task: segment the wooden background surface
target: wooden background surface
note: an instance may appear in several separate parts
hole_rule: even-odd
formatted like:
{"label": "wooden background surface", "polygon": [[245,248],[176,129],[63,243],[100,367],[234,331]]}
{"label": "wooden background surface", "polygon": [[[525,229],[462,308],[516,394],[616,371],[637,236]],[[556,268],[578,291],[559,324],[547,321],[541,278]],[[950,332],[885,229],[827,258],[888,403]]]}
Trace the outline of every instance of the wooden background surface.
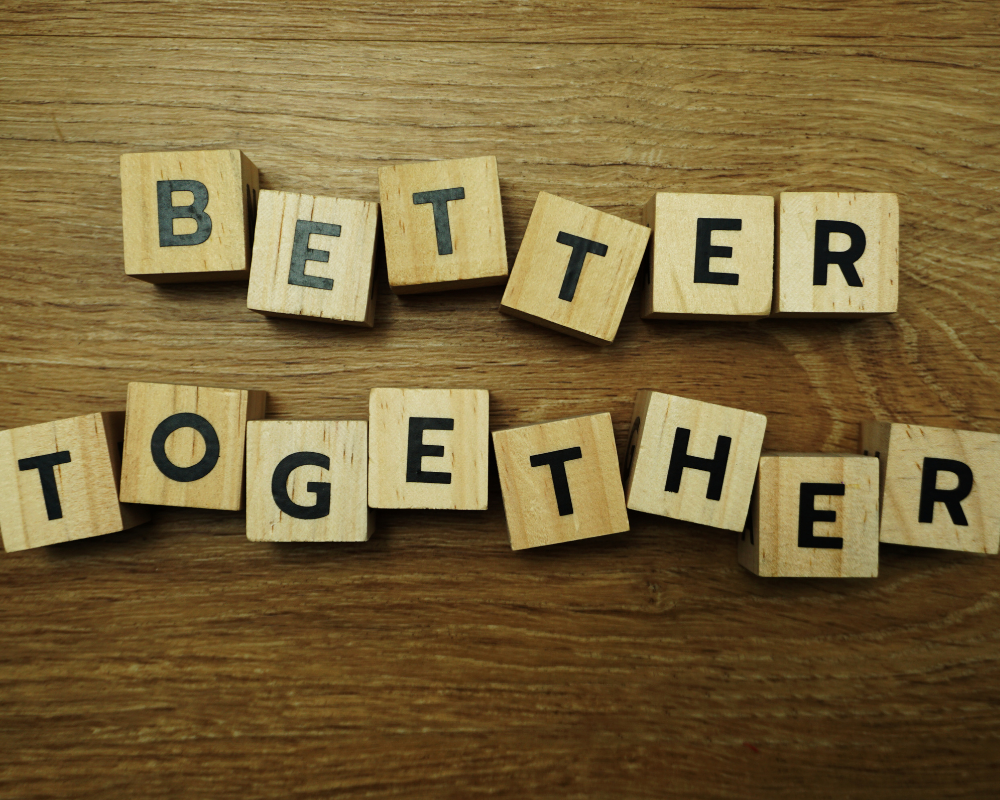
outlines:
{"label": "wooden background surface", "polygon": [[[829,2],[757,8],[741,2],[428,2],[402,4],[5,2],[0,11],[0,428],[123,407],[126,382],[146,380],[267,389],[275,418],[364,418],[371,386],[481,387],[492,391],[492,427],[610,410],[621,449],[636,389],[647,387],[767,413],[767,446],[797,451],[854,449],[859,421],[871,417],[1000,432],[1000,330],[997,310],[1000,185],[998,6],[991,2]],[[246,542],[241,514],[170,509],[134,532],[0,557],[0,794],[4,797],[679,797],[996,798],[1000,774],[1000,559],[884,546],[878,580],[760,580],[736,566],[736,535],[633,513],[630,534],[516,554],[508,548],[496,476],[488,513],[382,513],[368,545],[266,546]],[[381,269],[374,331],[265,319],[245,310],[245,285],[152,287],[123,277],[118,159],[123,151],[240,146],[262,170],[262,186],[376,201],[378,165],[488,154],[498,157],[512,259],[537,192],[544,189],[634,220],[654,190],[777,194],[783,190],[897,191],[902,214],[900,313],[868,321],[763,321],[756,324],[643,323],[634,294],[615,345],[605,350],[497,313],[501,288],[395,299]]]}

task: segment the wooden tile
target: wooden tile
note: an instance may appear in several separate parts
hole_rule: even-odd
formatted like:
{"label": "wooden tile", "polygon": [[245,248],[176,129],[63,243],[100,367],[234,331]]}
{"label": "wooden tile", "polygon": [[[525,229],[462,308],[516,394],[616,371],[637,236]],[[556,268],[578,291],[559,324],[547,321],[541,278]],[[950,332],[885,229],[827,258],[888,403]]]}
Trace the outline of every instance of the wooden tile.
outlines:
{"label": "wooden tile", "polygon": [[629,531],[629,523],[624,499],[611,417],[606,413],[494,431],[493,438],[511,547],[517,550]]}
{"label": "wooden tile", "polygon": [[245,433],[247,421],[264,418],[267,392],[146,383],[130,383],[128,387],[121,495],[123,501],[162,505],[212,509],[239,510],[243,508]]}
{"label": "wooden tile", "polygon": [[379,179],[388,275],[391,288],[397,294],[425,292],[500,284],[507,280],[508,268],[496,157],[484,157],[397,165],[379,168]]}
{"label": "wooden tile", "polygon": [[876,577],[878,572],[878,464],[876,458],[850,454],[765,453],[760,460],[749,524],[738,540],[738,562],[762,577]]}
{"label": "wooden tile", "polygon": [[742,530],[746,521],[766,427],[766,417],[760,414],[647,390],[642,390],[637,396],[626,454],[626,499],[630,509],[737,531]]}
{"label": "wooden tile", "polygon": [[122,154],[121,160],[124,254],[126,274],[153,283],[229,280],[245,279],[249,276],[250,250],[259,182],[258,169],[240,150],[210,150]]}
{"label": "wooden tile", "polygon": [[373,264],[379,208],[376,203],[263,190],[259,200],[247,304],[249,309],[276,317],[308,318],[353,325],[372,327],[374,320],[374,297]]}
{"label": "wooden tile", "polygon": [[124,411],[92,414],[0,432],[0,532],[5,550],[9,552],[91,537],[125,530],[148,520],[150,509],[119,503],[118,490],[121,467],[120,443],[124,432]]}
{"label": "wooden tile", "polygon": [[856,316],[896,312],[898,302],[898,259],[899,213],[897,195],[885,193],[782,193],[779,198],[779,227],[773,314],[788,316]]}
{"label": "wooden tile", "polygon": [[500,311],[596,343],[609,344],[615,337],[650,235],[646,227],[543,192],[536,201],[501,304]]}
{"label": "wooden tile", "polygon": [[860,447],[865,454],[878,457],[880,466],[881,542],[993,554],[1000,552],[1000,435],[895,423],[866,422],[862,426]]}
{"label": "wooden tile", "polygon": [[644,208],[643,223],[652,230],[649,276],[643,295],[642,316],[649,319],[685,319],[744,320],[768,316],[771,310],[774,267],[774,233],[775,201],[771,196],[657,193]]}
{"label": "wooden tile", "polygon": [[486,510],[488,502],[489,394],[486,390],[464,390],[376,388],[370,392],[368,491],[369,506],[375,508]]}
{"label": "wooden tile", "polygon": [[369,539],[373,530],[373,516],[367,503],[368,425],[366,421],[268,421],[247,422],[247,513],[246,530],[248,539],[255,541],[288,542],[363,542]]}

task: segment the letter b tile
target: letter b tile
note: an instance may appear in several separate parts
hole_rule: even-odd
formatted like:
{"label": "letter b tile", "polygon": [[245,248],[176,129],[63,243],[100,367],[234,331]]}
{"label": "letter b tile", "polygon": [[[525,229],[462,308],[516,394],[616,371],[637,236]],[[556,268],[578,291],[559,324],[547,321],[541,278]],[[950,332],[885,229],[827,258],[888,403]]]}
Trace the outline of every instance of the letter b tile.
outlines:
{"label": "letter b tile", "polygon": [[511,546],[517,550],[629,531],[629,525],[620,476],[611,415],[604,413],[495,431],[493,437]]}
{"label": "letter b tile", "polygon": [[1000,435],[895,423],[868,422],[862,425],[860,446],[865,454],[879,458],[881,478],[881,541],[906,545],[995,554],[1000,550]]}
{"label": "letter b tile", "polygon": [[737,531],[742,530],[746,520],[766,426],[766,417],[760,414],[643,389],[637,396],[625,459],[625,475],[627,503],[630,509]]}
{"label": "letter b tile", "polygon": [[121,498],[125,502],[212,509],[239,510],[243,508],[244,459],[247,420],[262,419],[265,412],[266,392],[145,383],[129,383],[127,395]]}
{"label": "letter b tile", "polygon": [[487,390],[457,390],[374,388],[370,393],[369,428],[368,502],[372,508],[395,509],[429,509],[486,510],[488,502],[489,396]]}
{"label": "letter b tile", "polygon": [[369,540],[373,527],[373,516],[367,504],[368,423],[364,421],[269,421],[247,422],[247,537],[253,541],[292,542],[363,542]]}
{"label": "letter b tile", "polygon": [[258,169],[240,150],[123,153],[120,160],[121,176],[125,273],[130,276],[154,283],[247,279],[249,274],[251,234],[253,230],[259,184]]}

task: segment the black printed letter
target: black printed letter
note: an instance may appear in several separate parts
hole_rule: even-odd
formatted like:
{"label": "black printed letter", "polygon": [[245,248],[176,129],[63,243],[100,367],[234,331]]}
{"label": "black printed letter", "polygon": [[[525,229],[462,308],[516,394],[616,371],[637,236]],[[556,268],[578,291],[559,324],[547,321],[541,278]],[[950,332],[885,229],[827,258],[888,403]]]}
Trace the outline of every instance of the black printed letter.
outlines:
{"label": "black printed letter", "polygon": [[[854,264],[864,253],[866,246],[866,237],[862,228],[852,222],[831,220],[817,220],[815,231],[814,258],[814,285],[827,285],[828,264],[834,263],[839,266],[848,285],[854,287],[862,287],[863,285]],[[848,249],[843,251],[831,252],[829,242],[830,234],[836,232],[850,236],[851,243]]]}
{"label": "black printed letter", "polygon": [[720,435],[717,439],[715,454],[712,459],[689,456],[687,452],[690,436],[690,430],[685,428],[677,428],[673,444],[665,488],[667,492],[679,493],[682,475],[685,468],[707,471],[710,475],[705,499],[720,501],[732,439],[729,437]]}
{"label": "black printed letter", "polygon": [[739,285],[739,275],[735,273],[714,272],[710,271],[710,258],[732,258],[732,247],[711,244],[712,232],[716,230],[738,231],[742,229],[742,219],[699,218],[697,222],[697,233],[695,255],[694,282],[724,285]]}
{"label": "black printed letter", "polygon": [[288,282],[288,284],[326,290],[332,290],[335,281],[329,278],[305,274],[305,263],[309,261],[329,263],[329,252],[325,250],[317,250],[309,248],[309,238],[312,234],[336,237],[340,237],[341,225],[299,219],[296,223]]}
{"label": "black printed letter", "polygon": [[580,447],[574,447],[530,456],[530,463],[532,467],[549,465],[557,504],[557,508],[560,516],[572,515],[574,511],[564,462],[582,458],[582,451]]}
{"label": "black printed letter", "polygon": [[572,247],[568,265],[558,298],[565,301],[572,301],[574,296],[586,256],[589,252],[603,258],[607,254],[608,246],[598,242],[564,232],[560,232],[557,236],[557,242]]}
{"label": "black printed letter", "polygon": [[41,484],[42,493],[48,519],[55,520],[63,517],[58,488],[54,472],[54,466],[71,463],[70,451],[60,451],[56,453],[21,459],[17,462],[20,471],[38,470]]}
{"label": "black printed letter", "polygon": [[292,472],[297,468],[303,466],[315,466],[328,470],[330,466],[330,458],[323,454],[312,452],[299,452],[287,456],[279,462],[273,473],[271,486],[272,496],[277,507],[285,514],[296,519],[310,520],[323,518],[329,515],[331,502],[331,487],[329,483],[321,482],[307,482],[306,489],[316,495],[316,503],[311,506],[302,506],[292,501],[287,490],[287,482]]}
{"label": "black printed letter", "polygon": [[[157,192],[159,237],[160,247],[197,245],[204,242],[210,237],[212,230],[212,220],[205,210],[209,201],[209,195],[206,186],[200,181],[185,179],[157,181]],[[173,230],[173,220],[179,218],[194,219],[197,225],[196,232],[185,234],[175,234]],[[186,206],[174,206],[172,200],[172,192],[192,192],[193,202]]]}
{"label": "black printed letter", "polygon": [[[955,460],[926,457],[923,463],[918,519],[922,523],[933,523],[934,505],[939,502],[945,505],[954,524],[960,526],[967,526],[968,522],[961,503],[970,493],[973,487],[973,473],[968,464]],[[941,489],[937,487],[937,475],[941,471],[954,473],[959,481],[954,489]]]}
{"label": "black printed letter", "polygon": [[410,417],[409,424],[406,475],[406,481],[439,484],[450,484],[452,476],[450,472],[424,471],[421,463],[423,457],[443,457],[445,450],[442,445],[428,445],[423,443],[423,432],[427,430],[454,430],[454,418]]}
{"label": "black printed letter", "polygon": [[[193,482],[207,476],[214,468],[220,457],[220,442],[214,427],[202,416],[192,413],[183,412],[172,415],[160,423],[154,431],[151,441],[151,452],[154,463],[165,476],[177,482]],[[198,463],[188,467],[179,467],[170,461],[166,453],[166,441],[172,433],[183,428],[193,428],[203,437],[205,444],[205,453]]]}
{"label": "black printed letter", "polygon": [[836,522],[836,512],[832,510],[817,510],[814,506],[815,497],[819,495],[842,496],[846,493],[844,484],[826,483],[801,483],[800,488],[800,498],[798,528],[798,546],[804,548],[833,549],[843,549],[843,539],[839,537],[817,537],[813,535],[813,522]]}
{"label": "black printed letter", "polygon": [[465,198],[464,186],[454,188],[413,193],[413,203],[417,205],[429,203],[432,205],[436,234],[438,251],[438,255],[449,255],[453,253],[453,248],[447,202],[461,200]]}

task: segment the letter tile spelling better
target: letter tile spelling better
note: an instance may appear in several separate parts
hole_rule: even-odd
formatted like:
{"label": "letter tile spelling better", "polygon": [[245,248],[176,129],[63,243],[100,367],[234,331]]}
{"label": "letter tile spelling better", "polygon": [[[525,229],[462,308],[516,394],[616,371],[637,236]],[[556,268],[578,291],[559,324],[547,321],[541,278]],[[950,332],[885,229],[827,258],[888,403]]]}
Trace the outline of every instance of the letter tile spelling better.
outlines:
{"label": "letter tile spelling better", "polygon": [[260,194],[247,303],[249,309],[274,317],[308,318],[345,324],[372,327],[374,320],[373,262],[379,209],[376,203],[263,190]]}
{"label": "letter tile spelling better", "polygon": [[651,232],[645,226],[542,192],[534,207],[500,307],[502,313],[528,320],[594,343],[605,344],[614,341]]}
{"label": "letter tile spelling better", "polygon": [[1000,435],[905,424],[869,422],[862,425],[860,446],[864,454],[878,457],[881,477],[881,542],[993,554],[1000,550]]}
{"label": "letter tile spelling better", "polygon": [[502,284],[509,276],[496,157],[485,157],[398,165],[380,168],[379,181],[388,277],[392,291],[398,294],[424,292]]}
{"label": "letter tile spelling better", "polygon": [[369,539],[373,529],[373,516],[367,504],[368,424],[364,421],[269,421],[247,422],[247,537],[252,541],[290,542],[363,542]]}
{"label": "letter tile spelling better", "polygon": [[763,577],[876,577],[878,572],[878,461],[873,457],[849,454],[766,453],[761,457],[752,505],[750,523],[740,536],[738,544],[738,561],[745,568]]}
{"label": "letter tile spelling better", "polygon": [[463,390],[376,388],[370,392],[369,432],[368,500],[371,508],[485,510],[488,502],[489,394],[486,390]]}
{"label": "letter tile spelling better", "polygon": [[0,432],[0,532],[5,550],[10,552],[122,531],[149,519],[148,509],[120,503],[118,496],[121,462],[120,450],[125,416],[122,411],[92,414]]}
{"label": "letter tile spelling better", "polygon": [[124,254],[125,274],[153,283],[247,279],[249,274],[251,234],[253,230],[259,181],[258,170],[240,150],[214,150],[122,154],[121,160]]}
{"label": "letter tile spelling better", "polygon": [[604,413],[495,431],[493,438],[511,547],[516,550],[628,531],[629,525],[620,476],[611,415]]}
{"label": "letter tile spelling better", "polygon": [[243,508],[245,437],[247,420],[264,418],[267,392],[130,382],[128,386],[121,495],[123,501],[162,505],[212,509],[239,510]]}
{"label": "letter tile spelling better", "polygon": [[779,241],[776,263],[776,279],[773,314],[788,316],[857,316],[896,312],[898,304],[898,259],[899,213],[897,195],[884,193],[782,193],[779,198]]}
{"label": "letter tile spelling better", "polygon": [[766,417],[760,414],[646,390],[638,392],[625,456],[627,505],[630,509],[737,531],[744,530],[766,426]]}
{"label": "letter tile spelling better", "polygon": [[774,269],[774,198],[763,196],[657,193],[644,208],[643,221],[652,231],[651,255],[642,305],[642,317],[652,319],[688,319],[745,320],[768,316],[771,310]]}

